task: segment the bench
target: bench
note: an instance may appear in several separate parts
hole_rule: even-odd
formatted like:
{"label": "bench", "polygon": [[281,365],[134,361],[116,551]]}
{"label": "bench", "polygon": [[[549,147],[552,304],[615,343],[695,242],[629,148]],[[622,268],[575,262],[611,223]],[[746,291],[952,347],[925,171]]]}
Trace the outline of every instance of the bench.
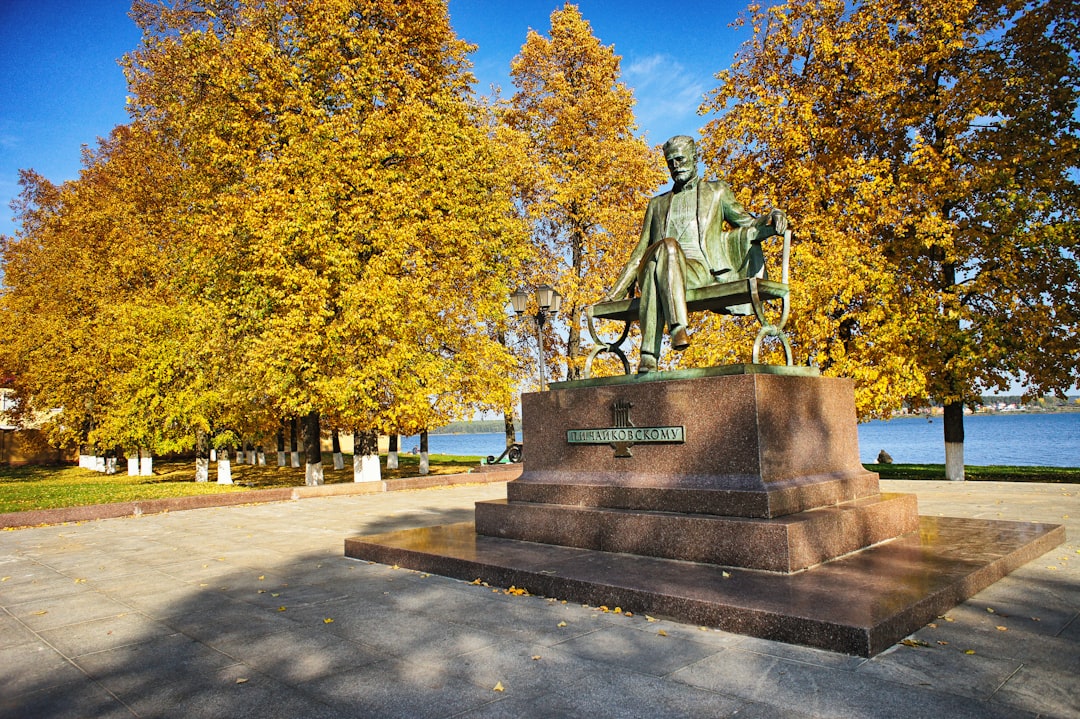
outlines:
{"label": "bench", "polygon": [[[762,341],[767,337],[778,337],[783,347],[787,366],[793,366],[792,348],[784,330],[790,311],[788,279],[791,231],[787,230],[783,235],[780,282],[754,277],[716,283],[686,291],[688,312],[707,311],[722,313],[734,306],[750,304],[760,326],[753,345],[752,363],[758,363]],[[586,307],[585,314],[589,333],[595,345],[586,359],[583,374],[584,379],[590,378],[593,360],[600,354],[607,352],[615,354],[621,361],[626,374],[630,374],[630,365],[622,346],[628,337],[632,323],[638,319],[640,301],[637,297],[599,303]],[[607,342],[600,337],[595,326],[595,320],[621,321],[625,323],[619,337],[613,342]],[[780,302],[780,317],[777,323],[769,322],[765,314],[765,302]]]}

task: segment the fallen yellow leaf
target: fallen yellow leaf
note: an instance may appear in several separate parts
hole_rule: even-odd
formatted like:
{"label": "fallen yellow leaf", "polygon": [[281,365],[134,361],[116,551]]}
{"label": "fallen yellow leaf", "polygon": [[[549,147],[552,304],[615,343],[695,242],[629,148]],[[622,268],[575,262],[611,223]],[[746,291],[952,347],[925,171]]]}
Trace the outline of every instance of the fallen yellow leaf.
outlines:
{"label": "fallen yellow leaf", "polygon": [[968,649],[964,651],[964,654],[969,655],[973,655],[977,652],[974,651],[976,650]]}
{"label": "fallen yellow leaf", "polygon": [[10,579],[10,576],[5,576],[1,578],[0,577],[0,582],[7,581]]}
{"label": "fallen yellow leaf", "polygon": [[659,621],[656,619],[648,615],[645,615],[646,621],[649,622],[654,622]]}
{"label": "fallen yellow leaf", "polygon": [[704,626],[700,626],[697,628],[701,631],[709,631],[709,628]]}
{"label": "fallen yellow leaf", "polygon": [[613,611],[617,614],[621,614],[622,612],[622,608],[617,606]]}
{"label": "fallen yellow leaf", "polygon": [[48,613],[46,610],[39,610],[41,611],[33,612],[32,615],[36,616],[40,616],[44,615]]}
{"label": "fallen yellow leaf", "polygon": [[949,642],[947,641],[939,640],[938,639],[937,644],[944,646],[949,644]]}
{"label": "fallen yellow leaf", "polygon": [[665,630],[661,629],[656,633],[660,636],[664,636],[664,637],[668,636]]}
{"label": "fallen yellow leaf", "polygon": [[286,607],[284,606],[279,606],[278,609],[279,613],[280,612],[286,611]]}
{"label": "fallen yellow leaf", "polygon": [[499,692],[503,692],[504,688],[501,682],[497,682],[497,683],[493,689],[493,691]]}
{"label": "fallen yellow leaf", "polygon": [[722,571],[722,577],[726,579],[726,578],[730,578],[730,573],[725,571]]}
{"label": "fallen yellow leaf", "polygon": [[241,678],[236,679],[236,684],[240,684],[247,683],[249,679],[245,678],[241,677]]}
{"label": "fallen yellow leaf", "polygon": [[987,612],[992,614],[996,612],[995,611],[993,608],[987,607],[986,610]]}
{"label": "fallen yellow leaf", "polygon": [[998,626],[995,628],[999,631],[1007,631],[1007,627],[1003,626]]}
{"label": "fallen yellow leaf", "polygon": [[266,578],[265,577],[264,575],[260,575],[258,578],[258,580],[262,581]]}
{"label": "fallen yellow leaf", "polygon": [[333,618],[329,618],[329,617],[323,620],[325,625],[326,624],[333,623]]}
{"label": "fallen yellow leaf", "polygon": [[568,624],[564,621],[562,621],[557,624],[558,627],[566,627],[567,625]]}
{"label": "fallen yellow leaf", "polygon": [[476,579],[469,584],[473,585],[481,585],[482,581],[480,578]]}
{"label": "fallen yellow leaf", "polygon": [[537,661],[541,659],[541,655],[534,655],[530,658],[532,658],[532,660]]}

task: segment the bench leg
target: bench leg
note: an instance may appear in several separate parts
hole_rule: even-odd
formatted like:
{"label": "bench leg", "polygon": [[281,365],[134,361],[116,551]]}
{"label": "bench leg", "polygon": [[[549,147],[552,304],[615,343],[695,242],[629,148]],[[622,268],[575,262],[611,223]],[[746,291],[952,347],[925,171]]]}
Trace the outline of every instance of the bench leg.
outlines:
{"label": "bench leg", "polygon": [[793,353],[788,337],[783,330],[789,316],[790,306],[789,296],[785,296],[781,299],[782,305],[780,321],[776,325],[768,322],[764,310],[764,304],[758,292],[758,286],[756,280],[751,280],[750,285],[751,304],[755,314],[761,326],[754,341],[752,353],[752,363],[759,363],[761,343],[767,337],[775,337],[780,339],[783,347],[787,366],[793,366]]}
{"label": "bench leg", "polygon": [[630,364],[626,355],[621,347],[628,337],[631,326],[630,320],[625,322],[621,333],[616,341],[609,343],[601,339],[595,328],[592,307],[588,306],[586,310],[587,329],[595,345],[586,359],[583,371],[584,380],[591,378],[591,371],[593,360],[600,354],[607,352],[615,354],[621,361],[625,374],[631,375]]}

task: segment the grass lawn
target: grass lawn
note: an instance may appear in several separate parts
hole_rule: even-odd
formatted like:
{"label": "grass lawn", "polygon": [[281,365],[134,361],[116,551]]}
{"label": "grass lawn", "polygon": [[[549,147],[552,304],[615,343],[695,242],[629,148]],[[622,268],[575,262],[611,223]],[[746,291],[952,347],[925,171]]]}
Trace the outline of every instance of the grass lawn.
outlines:
{"label": "grass lawn", "polygon": [[[127,476],[125,463],[121,461],[117,474],[110,476],[73,466],[57,467],[34,466],[0,469],[0,513],[196,495],[304,485],[304,468],[277,467],[275,456],[268,456],[269,466],[260,466],[232,463],[233,485],[217,485],[215,464],[211,464],[209,483],[194,482],[194,460],[155,460],[153,477]],[[481,458],[434,454],[429,457],[429,475],[464,473],[479,464]],[[324,454],[324,481],[329,484],[353,482],[351,455],[345,455],[345,470],[334,470],[331,454]],[[383,456],[382,478],[387,479],[418,476],[419,456],[400,455],[398,470],[386,470]]]}
{"label": "grass lawn", "polygon": [[[965,479],[972,481],[1001,481],[1024,482],[1066,483],[1080,483],[1080,467],[1065,468],[1059,467],[1025,466],[965,466]],[[879,474],[882,479],[924,480],[945,480],[945,464],[866,464],[866,468]]]}

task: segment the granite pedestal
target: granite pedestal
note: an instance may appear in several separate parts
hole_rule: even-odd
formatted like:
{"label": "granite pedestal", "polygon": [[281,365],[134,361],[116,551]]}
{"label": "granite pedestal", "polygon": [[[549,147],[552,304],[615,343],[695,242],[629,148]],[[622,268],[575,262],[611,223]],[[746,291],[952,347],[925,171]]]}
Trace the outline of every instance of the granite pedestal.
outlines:
{"label": "granite pedestal", "polygon": [[671,375],[660,374],[574,383],[552,383],[552,390],[523,397],[524,462],[521,477],[507,485],[507,500],[476,503],[475,522],[346,540],[346,555],[472,580],[526,587],[535,593],[663,615],[743,633],[861,655],[875,654],[1007,573],[1064,540],[1063,530],[1055,525],[919,518],[914,495],[880,495],[877,476],[860,465],[852,382],[817,376],[813,369],[749,366]]}

